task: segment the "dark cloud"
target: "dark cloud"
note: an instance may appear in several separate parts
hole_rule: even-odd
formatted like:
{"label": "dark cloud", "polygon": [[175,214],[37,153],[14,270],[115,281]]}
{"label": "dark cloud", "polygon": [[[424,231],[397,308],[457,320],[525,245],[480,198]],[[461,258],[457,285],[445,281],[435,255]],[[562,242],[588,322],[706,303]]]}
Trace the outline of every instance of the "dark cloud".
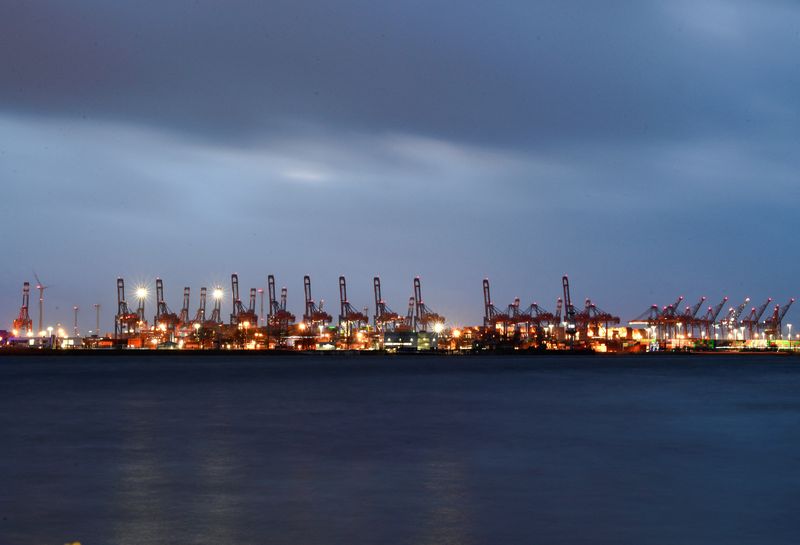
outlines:
{"label": "dark cloud", "polygon": [[335,296],[336,275],[351,274],[355,299],[369,300],[370,275],[383,272],[394,306],[402,306],[412,275],[423,274],[432,306],[461,321],[478,321],[481,277],[492,275],[498,302],[519,295],[552,305],[561,273],[572,270],[579,296],[592,295],[603,306],[627,316],[654,302],[674,298],[674,292],[788,297],[797,286],[785,248],[798,226],[790,203],[798,201],[800,61],[800,8],[792,2],[502,2],[165,2],[32,2],[9,0],[0,5],[0,212],[13,233],[4,257],[11,265],[0,275],[0,309],[13,314],[18,286],[34,266],[61,280],[50,295],[66,309],[77,299],[110,303],[114,276],[165,277],[177,296],[179,285],[223,281],[235,269],[253,285],[275,271],[299,294],[302,273],[314,273],[322,296]]}
{"label": "dark cloud", "polygon": [[350,0],[343,2],[189,2],[108,4],[104,2],[6,2],[0,28],[3,74],[0,95],[8,107],[58,114],[122,119],[176,128],[215,139],[283,129],[288,124],[307,122],[370,131],[401,131],[456,139],[516,145],[580,138],[653,138],[786,124],[781,108],[794,108],[798,77],[796,56],[773,54],[797,49],[797,8],[782,4],[701,2],[661,4],[611,2],[600,8],[589,3],[531,2],[404,2],[395,6]]}

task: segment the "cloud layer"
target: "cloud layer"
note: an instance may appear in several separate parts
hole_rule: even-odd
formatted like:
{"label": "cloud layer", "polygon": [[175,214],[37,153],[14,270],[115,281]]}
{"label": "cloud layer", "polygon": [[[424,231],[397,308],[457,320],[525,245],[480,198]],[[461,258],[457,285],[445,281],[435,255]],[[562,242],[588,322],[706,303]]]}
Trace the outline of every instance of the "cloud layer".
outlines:
{"label": "cloud layer", "polygon": [[392,6],[367,2],[190,2],[114,4],[10,1],[0,8],[0,172],[4,185],[0,209],[8,237],[0,283],[0,308],[9,321],[18,305],[18,287],[34,267],[50,285],[51,316],[68,323],[71,305],[112,307],[115,275],[144,279],[163,276],[175,307],[181,287],[223,282],[236,270],[246,286],[263,284],[269,272],[287,284],[299,311],[302,275],[312,273],[319,296],[333,300],[338,274],[348,274],[352,302],[360,307],[369,303],[371,275],[382,274],[389,303],[402,308],[414,275],[423,275],[427,303],[456,322],[479,322],[481,311],[480,279],[491,276],[498,304],[517,296],[553,306],[562,273],[571,273],[577,297],[591,296],[601,306],[629,318],[651,303],[665,304],[679,294],[784,299],[797,294],[795,261],[787,250],[797,229],[800,68],[800,9],[792,3],[718,2],[620,3],[490,3],[406,2]]}

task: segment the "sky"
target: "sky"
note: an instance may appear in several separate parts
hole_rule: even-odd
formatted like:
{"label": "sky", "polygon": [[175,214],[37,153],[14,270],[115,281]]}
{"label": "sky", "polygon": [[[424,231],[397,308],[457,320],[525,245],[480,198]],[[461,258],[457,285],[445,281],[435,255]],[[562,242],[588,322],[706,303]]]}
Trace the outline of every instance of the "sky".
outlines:
{"label": "sky", "polygon": [[[116,277],[125,277],[130,301],[134,285],[163,277],[168,305],[180,308],[183,285],[193,287],[192,313],[200,286],[229,285],[231,272],[238,272],[242,288],[265,287],[268,273],[289,289],[289,308],[302,315],[302,276],[311,274],[314,296],[337,310],[339,274],[347,276],[349,301],[358,308],[372,304],[372,277],[380,274],[388,306],[404,312],[414,276],[421,276],[425,303],[457,326],[482,321],[482,278],[491,278],[493,302],[504,307],[516,297],[554,309],[562,274],[570,275],[573,299],[580,305],[585,297],[627,321],[654,304],[666,305],[682,294],[690,304],[700,297],[785,301],[800,294],[797,252],[800,156],[800,4],[793,2],[692,0],[610,2],[514,1],[205,1],[138,2],[6,0],[0,4],[0,215],[4,232],[0,288],[0,328],[9,327],[19,309],[22,283],[37,273],[47,288],[45,320],[72,325],[72,305],[79,305],[82,331],[94,327],[93,303],[102,304],[102,329],[113,328]],[[788,316],[800,331],[800,308]]]}

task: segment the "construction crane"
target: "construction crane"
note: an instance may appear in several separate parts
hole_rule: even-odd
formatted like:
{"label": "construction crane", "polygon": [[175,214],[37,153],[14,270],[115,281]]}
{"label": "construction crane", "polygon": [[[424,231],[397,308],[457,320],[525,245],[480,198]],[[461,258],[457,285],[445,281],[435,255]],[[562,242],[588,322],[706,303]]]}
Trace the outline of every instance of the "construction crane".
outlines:
{"label": "construction crane", "polygon": [[43,285],[35,271],[34,272],[34,276],[37,283],[36,288],[39,292],[39,302],[38,329],[40,336],[44,329],[43,313],[44,301],[44,292],[49,286]]}
{"label": "construction crane", "polygon": [[769,298],[757,308],[752,306],[750,313],[740,322],[747,328],[749,338],[752,339],[756,338],[759,332],[760,326],[760,321],[767,307],[769,306],[773,299]]}
{"label": "construction crane", "polygon": [[115,317],[115,338],[122,334],[127,335],[135,332],[141,321],[139,314],[130,311],[125,298],[125,290],[123,278],[117,278],[117,313]]}
{"label": "construction crane", "polygon": [[190,293],[190,287],[186,286],[188,287],[184,287],[183,300],[182,308],[179,317],[179,323],[183,326],[188,326],[190,322],[189,317]]}
{"label": "construction crane", "polygon": [[510,317],[496,308],[491,299],[489,278],[484,278],[483,283],[484,311],[484,327],[488,329],[496,330],[500,329],[505,336],[510,322]]}
{"label": "construction crane", "polygon": [[317,306],[312,297],[310,276],[304,275],[304,282],[305,308],[303,317],[303,321],[309,329],[316,326],[323,327],[332,321],[331,315],[323,311],[323,301]]}
{"label": "construction crane", "polygon": [[415,318],[415,328],[419,331],[427,331],[429,326],[435,330],[442,327],[445,321],[445,317],[438,314],[427,307],[422,299],[421,288],[421,282],[419,277],[415,277],[413,283],[416,307]]}
{"label": "construction crane", "polygon": [[154,322],[155,326],[163,330],[174,330],[179,322],[179,318],[175,313],[171,311],[164,299],[164,290],[162,278],[156,278],[156,295],[157,305],[156,314],[154,318]]}
{"label": "construction crane", "polygon": [[344,276],[339,276],[339,283],[340,305],[339,326],[349,335],[354,325],[357,330],[362,324],[367,324],[369,320],[365,313],[357,310],[349,303],[346,290],[346,281]]}
{"label": "construction crane", "polygon": [[381,289],[381,281],[379,277],[375,276],[373,282],[374,288],[375,308],[374,323],[375,327],[378,332],[393,331],[399,323],[403,323],[403,318],[397,313],[391,310],[383,299]]}
{"label": "construction crane", "polygon": [[773,313],[769,318],[765,320],[763,331],[765,335],[771,338],[782,338],[782,321],[795,300],[793,297],[787,303],[782,306],[778,305],[775,306]]}
{"label": "construction crane", "polygon": [[13,329],[19,332],[25,331],[26,334],[31,334],[33,329],[33,323],[30,317],[29,312],[30,282],[23,282],[22,302],[17,319],[13,320]]}

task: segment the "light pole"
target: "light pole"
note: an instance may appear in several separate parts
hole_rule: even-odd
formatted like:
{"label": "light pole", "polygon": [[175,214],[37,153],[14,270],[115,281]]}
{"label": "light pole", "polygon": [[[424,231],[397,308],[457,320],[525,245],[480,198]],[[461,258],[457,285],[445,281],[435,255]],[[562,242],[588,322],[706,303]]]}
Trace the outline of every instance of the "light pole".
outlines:
{"label": "light pole", "polygon": [[792,324],[790,323],[791,324],[787,324],[788,330],[789,348],[791,351],[792,347],[792,335],[791,337]]}

